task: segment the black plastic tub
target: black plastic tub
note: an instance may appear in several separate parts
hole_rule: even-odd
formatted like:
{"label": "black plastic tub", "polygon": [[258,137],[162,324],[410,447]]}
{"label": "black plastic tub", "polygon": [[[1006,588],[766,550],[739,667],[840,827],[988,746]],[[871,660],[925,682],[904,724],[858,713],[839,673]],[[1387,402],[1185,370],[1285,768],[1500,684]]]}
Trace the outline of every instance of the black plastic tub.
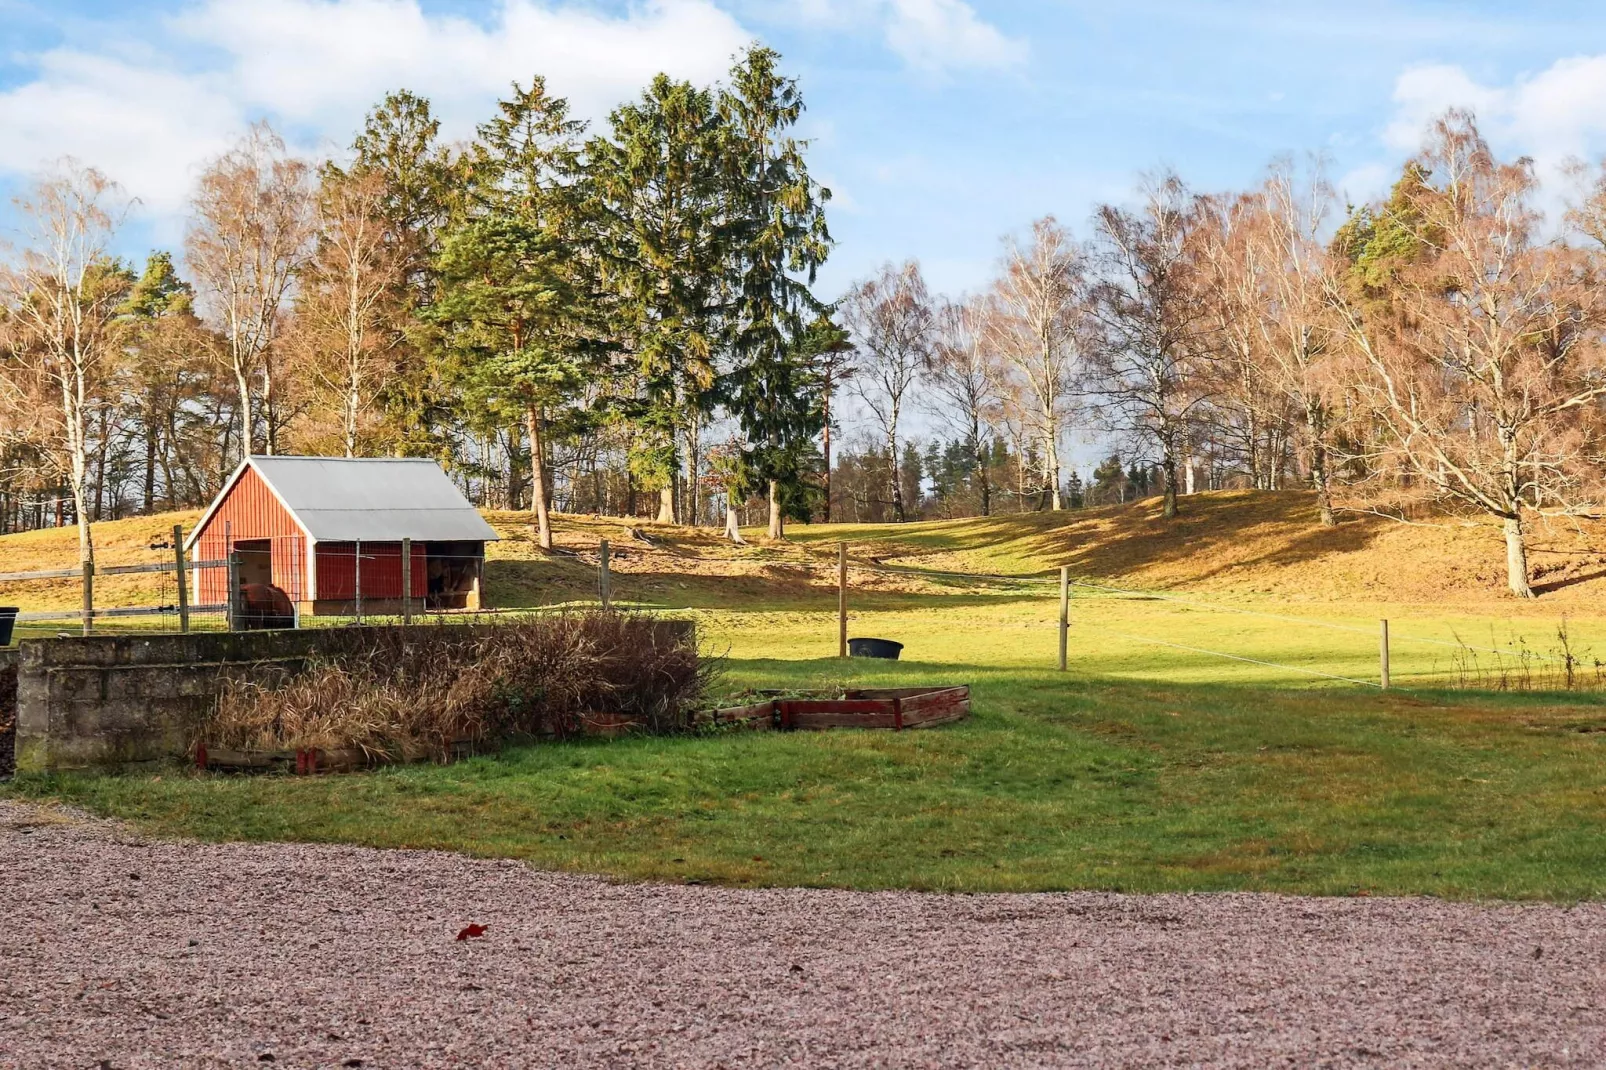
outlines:
{"label": "black plastic tub", "polygon": [[19,607],[0,607],[0,648],[11,644],[15,624],[19,611]]}
{"label": "black plastic tub", "polygon": [[877,638],[853,638],[848,641],[849,656],[856,657],[895,660],[899,659],[903,644],[895,641]]}

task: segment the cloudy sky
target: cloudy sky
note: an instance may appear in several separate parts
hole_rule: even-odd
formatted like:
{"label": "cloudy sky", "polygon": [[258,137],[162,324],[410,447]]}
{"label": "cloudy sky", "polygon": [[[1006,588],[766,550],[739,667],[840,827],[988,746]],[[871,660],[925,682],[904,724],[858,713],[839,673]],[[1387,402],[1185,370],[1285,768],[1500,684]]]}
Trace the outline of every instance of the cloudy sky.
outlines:
{"label": "cloudy sky", "polygon": [[199,167],[259,116],[272,120],[305,152],[340,152],[369,106],[386,90],[403,86],[433,98],[452,137],[466,137],[510,81],[540,72],[588,118],[599,119],[659,70],[705,82],[718,78],[744,43],[759,38],[780,50],[805,87],[815,170],[837,193],[832,223],[840,244],[823,284],[828,296],[884,259],[920,257],[934,287],[956,292],[984,281],[1002,235],[1047,212],[1082,230],[1095,202],[1123,197],[1139,171],[1170,165],[1203,190],[1248,184],[1276,154],[1321,150],[1348,195],[1362,199],[1385,187],[1431,114],[1454,103],[1476,107],[1498,149],[1535,155],[1544,169],[1606,148],[1606,15],[1595,2],[1236,2],[1208,0],[490,0],[0,0],[0,186],[11,192],[44,162],[68,153],[106,170],[140,200],[127,253],[180,241],[185,200]]}

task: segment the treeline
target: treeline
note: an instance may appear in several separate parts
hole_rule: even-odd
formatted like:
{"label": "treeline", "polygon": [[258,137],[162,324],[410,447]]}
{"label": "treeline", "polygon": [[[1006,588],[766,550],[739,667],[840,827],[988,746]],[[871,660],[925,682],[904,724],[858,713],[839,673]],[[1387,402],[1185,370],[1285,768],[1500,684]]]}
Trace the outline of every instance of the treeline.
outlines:
{"label": "treeline", "polygon": [[[835,373],[860,397],[879,435],[878,502],[892,520],[924,515],[930,500],[907,475],[906,428],[915,403],[934,407],[964,445],[976,511],[986,513],[1005,482],[992,459],[1001,439],[1016,462],[1016,506],[1034,489],[1048,508],[1162,493],[1167,518],[1194,488],[1310,486],[1325,524],[1336,524],[1339,497],[1376,512],[1422,500],[1498,521],[1505,531],[1510,590],[1532,597],[1526,538],[1535,519],[1599,517],[1606,508],[1606,175],[1578,173],[1580,194],[1561,220],[1542,217],[1533,162],[1497,159],[1466,112],[1442,116],[1383,202],[1342,211],[1319,166],[1277,162],[1259,189],[1234,194],[1197,195],[1172,173],[1146,179],[1133,205],[1100,205],[1083,242],[1050,217],[1006,244],[996,277],[983,293],[955,301],[929,295],[917,264],[889,265],[846,295],[840,309],[854,346],[851,362]],[[1102,432],[1124,447],[1085,480],[1068,472],[1061,453],[1071,427]]]}
{"label": "treeline", "polygon": [[593,135],[539,79],[515,89],[467,145],[445,145],[428,101],[403,91],[387,96],[370,114],[343,162],[299,160],[265,124],[203,170],[193,196],[182,259],[161,251],[138,269],[112,255],[129,203],[109,176],[66,159],[17,201],[24,237],[0,278],[0,529],[78,519],[85,559],[91,558],[88,520],[205,502],[242,457],[254,452],[437,456],[482,505],[533,510],[543,545],[550,545],[550,510],[651,512],[666,521],[698,522],[731,497],[767,496],[777,530],[825,419],[814,347],[841,344],[811,286],[832,245],[823,210],[830,194],[811,178],[796,127],[805,103],[773,52],[756,46],[740,57],[724,84],[706,88],[660,76]]}
{"label": "treeline", "polygon": [[[831,246],[821,189],[794,134],[804,101],[772,52],[755,46],[720,85],[705,88],[661,77],[592,133],[537,79],[502,102],[468,145],[444,145],[427,102],[403,91],[378,104],[341,163],[301,161],[261,125],[201,174],[182,257],[159,252],[137,269],[110,255],[127,204],[107,177],[68,160],[18,201],[27,232],[0,278],[0,529],[75,518],[89,557],[88,519],[204,502],[247,452],[436,456],[480,505],[530,509],[544,546],[553,509],[727,526],[763,520],[777,538],[786,519],[902,520],[1118,502],[1157,492],[1169,517],[1194,488],[1310,486],[1329,525],[1346,503],[1380,511],[1420,499],[1499,521],[1506,534],[1511,590],[1531,596],[1525,541],[1535,519],[1599,516],[1606,468],[1606,179],[1577,170],[1578,191],[1564,217],[1544,218],[1532,161],[1496,158],[1468,113],[1447,112],[1380,203],[1342,207],[1318,165],[1278,161],[1255,190],[1201,195],[1171,173],[1145,178],[1131,202],[1098,206],[1083,240],[1050,216],[1004,244],[996,275],[980,293],[951,299],[929,293],[917,263],[890,264],[828,303],[812,287]],[[1073,433],[1114,447],[1114,456],[1084,475],[1065,461]],[[845,394],[864,416],[849,450],[839,444]],[[909,431],[924,419],[937,432],[915,449]]]}

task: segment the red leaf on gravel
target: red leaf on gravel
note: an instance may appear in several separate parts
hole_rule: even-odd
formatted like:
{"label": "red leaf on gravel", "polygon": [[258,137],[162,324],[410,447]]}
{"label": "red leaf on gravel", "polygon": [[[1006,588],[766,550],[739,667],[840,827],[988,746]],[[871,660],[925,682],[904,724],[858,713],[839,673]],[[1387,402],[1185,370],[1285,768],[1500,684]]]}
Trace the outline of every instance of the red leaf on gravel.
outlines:
{"label": "red leaf on gravel", "polygon": [[471,938],[477,938],[483,936],[487,930],[486,926],[471,923],[460,931],[457,935],[456,939],[461,942]]}

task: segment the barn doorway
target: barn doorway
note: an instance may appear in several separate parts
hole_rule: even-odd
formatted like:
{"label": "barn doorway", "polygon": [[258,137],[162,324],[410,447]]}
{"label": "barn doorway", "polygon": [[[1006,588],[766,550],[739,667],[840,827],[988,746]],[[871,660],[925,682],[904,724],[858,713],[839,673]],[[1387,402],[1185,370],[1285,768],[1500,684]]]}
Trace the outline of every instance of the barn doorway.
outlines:
{"label": "barn doorway", "polygon": [[272,585],[272,546],[270,538],[256,540],[241,540],[235,543],[234,549],[238,555],[239,567],[239,582],[242,586],[251,585]]}

